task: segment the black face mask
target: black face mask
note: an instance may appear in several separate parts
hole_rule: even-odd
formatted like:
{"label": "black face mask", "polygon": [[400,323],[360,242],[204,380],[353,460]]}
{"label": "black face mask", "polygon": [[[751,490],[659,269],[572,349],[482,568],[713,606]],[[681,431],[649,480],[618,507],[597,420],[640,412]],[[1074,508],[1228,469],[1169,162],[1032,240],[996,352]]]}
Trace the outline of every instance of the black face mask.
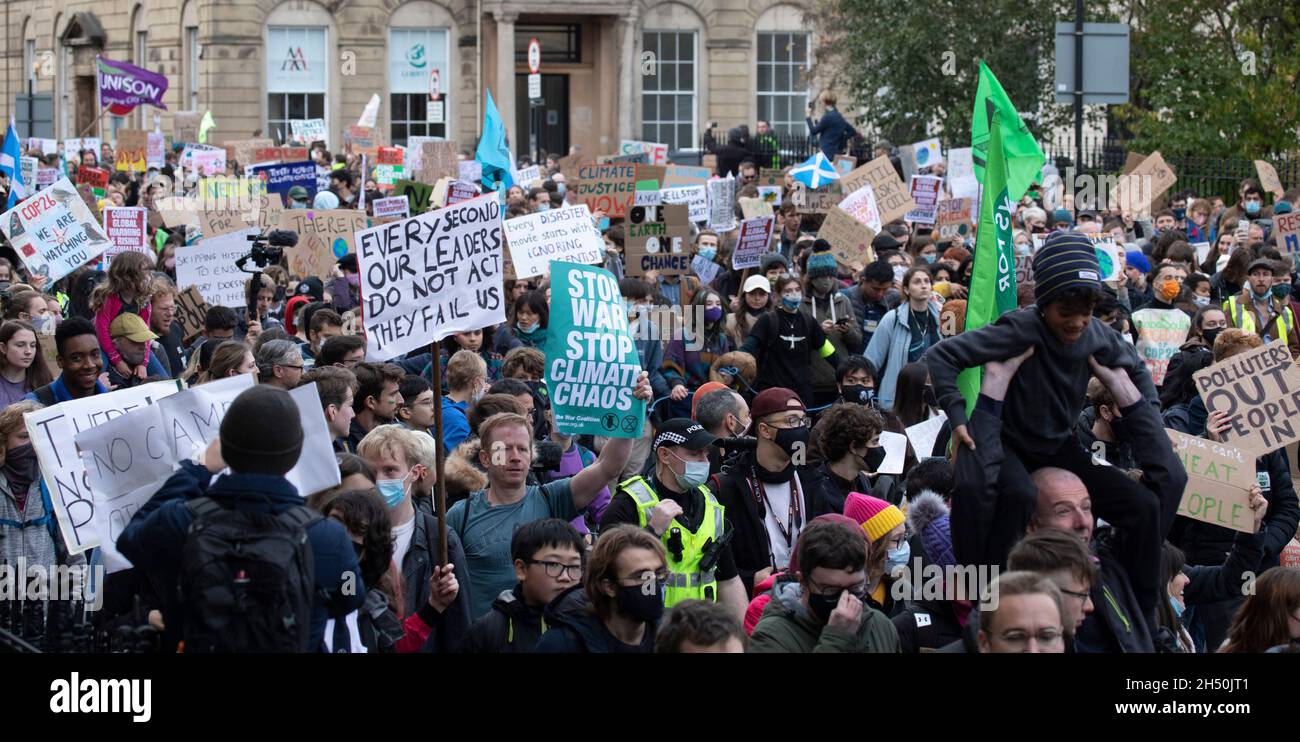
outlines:
{"label": "black face mask", "polygon": [[638,585],[631,586],[619,585],[617,593],[617,601],[621,611],[634,619],[653,625],[657,624],[664,611],[664,585],[656,580],[656,584],[647,595],[645,587]]}
{"label": "black face mask", "polygon": [[1208,346],[1213,347],[1215,340],[1222,330],[1222,328],[1215,328],[1213,329],[1208,329],[1202,330],[1202,336]]}
{"label": "black face mask", "polygon": [[861,457],[868,471],[876,473],[886,457],[885,449],[881,446],[867,447],[865,455]]}
{"label": "black face mask", "polygon": [[808,592],[808,605],[810,610],[818,619],[823,624],[828,623],[831,615],[838,605],[840,598],[840,594],[830,597]]}
{"label": "black face mask", "polygon": [[846,385],[841,388],[843,399],[847,402],[855,403],[873,407],[876,407],[876,396],[874,388],[861,385]]}
{"label": "black face mask", "polygon": [[798,427],[796,428],[779,428],[774,441],[787,456],[793,457],[798,450],[806,452],[811,430],[807,427]]}

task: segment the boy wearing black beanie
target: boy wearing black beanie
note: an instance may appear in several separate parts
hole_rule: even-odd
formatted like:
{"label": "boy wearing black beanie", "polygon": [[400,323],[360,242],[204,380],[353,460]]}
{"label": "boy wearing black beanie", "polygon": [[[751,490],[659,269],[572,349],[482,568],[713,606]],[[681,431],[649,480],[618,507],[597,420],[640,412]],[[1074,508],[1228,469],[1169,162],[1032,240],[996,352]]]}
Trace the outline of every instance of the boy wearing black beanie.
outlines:
{"label": "boy wearing black beanie", "polygon": [[[299,409],[287,391],[268,386],[255,386],[240,393],[228,408],[220,426],[219,439],[211,442],[200,463],[186,461],[134,516],[115,544],[121,553],[148,576],[152,584],[164,587],[164,647],[173,647],[180,639],[186,609],[177,587],[189,530],[194,518],[188,502],[205,496],[226,510],[276,514],[306,504],[303,498],[285,476],[298,461],[304,438]],[[327,617],[345,615],[361,607],[367,591],[360,581],[361,572],[351,537],[339,522],[327,518],[315,520],[305,527],[314,564],[315,595],[312,602],[308,652],[323,647],[323,633]]]}

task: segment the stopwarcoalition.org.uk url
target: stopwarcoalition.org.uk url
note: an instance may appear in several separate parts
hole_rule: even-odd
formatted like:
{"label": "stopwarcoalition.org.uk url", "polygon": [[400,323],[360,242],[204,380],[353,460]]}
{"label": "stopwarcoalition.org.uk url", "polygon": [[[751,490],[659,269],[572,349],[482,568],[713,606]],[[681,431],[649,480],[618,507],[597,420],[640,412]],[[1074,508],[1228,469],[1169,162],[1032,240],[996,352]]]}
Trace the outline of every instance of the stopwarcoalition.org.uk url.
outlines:
{"label": "stopwarcoalition.org.uk url", "polygon": [[1251,711],[1250,703],[1216,703],[1149,702],[1147,703],[1114,703],[1115,713],[1119,715],[1174,715],[1207,718],[1213,715],[1249,715]]}

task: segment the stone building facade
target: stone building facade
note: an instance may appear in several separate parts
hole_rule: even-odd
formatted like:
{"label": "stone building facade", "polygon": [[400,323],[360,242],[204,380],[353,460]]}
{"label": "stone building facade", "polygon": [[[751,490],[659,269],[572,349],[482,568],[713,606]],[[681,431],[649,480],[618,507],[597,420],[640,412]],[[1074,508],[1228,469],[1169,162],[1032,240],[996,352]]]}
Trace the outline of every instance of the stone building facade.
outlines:
{"label": "stone building facade", "polygon": [[[816,51],[800,5],[780,0],[696,0],[689,2],[590,0],[321,0],[15,0],[6,3],[1,112],[16,115],[21,135],[66,138],[96,133],[95,59],[97,55],[138,64],[168,76],[167,111],[145,109],[121,119],[105,115],[99,125],[106,139],[116,127],[159,127],[170,133],[172,112],[211,110],[217,126],[210,142],[246,138],[259,131],[275,139],[287,137],[289,119],[325,118],[332,150],[340,147],[346,126],[355,122],[374,93],[381,98],[378,127],[389,142],[402,144],[411,135],[445,136],[472,148],[481,127],[483,92],[490,89],[520,154],[534,145],[561,154],[575,146],[592,155],[616,152],[622,138],[661,142],[676,150],[697,145],[708,121],[724,128],[765,118],[791,133],[802,129],[803,106],[816,92],[806,72]],[[533,37],[540,41],[542,105],[533,107],[527,96],[527,46]],[[430,116],[430,73],[435,71],[439,96]]]}

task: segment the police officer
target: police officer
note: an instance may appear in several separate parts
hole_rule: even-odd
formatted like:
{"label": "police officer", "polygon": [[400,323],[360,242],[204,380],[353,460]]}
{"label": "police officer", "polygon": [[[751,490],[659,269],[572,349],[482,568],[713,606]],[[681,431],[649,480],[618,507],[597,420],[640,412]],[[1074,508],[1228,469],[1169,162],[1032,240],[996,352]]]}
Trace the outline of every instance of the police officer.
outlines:
{"label": "police officer", "polygon": [[706,486],[709,471],[708,448],[717,439],[701,425],[687,418],[674,418],[660,426],[652,444],[655,467],[650,477],[637,476],[621,482],[602,516],[601,530],[623,523],[634,524],[649,530],[664,543],[668,556],[669,579],[665,599],[666,607],[687,599],[717,600],[738,618],[742,618],[747,604],[747,596],[728,545],[723,508]]}

